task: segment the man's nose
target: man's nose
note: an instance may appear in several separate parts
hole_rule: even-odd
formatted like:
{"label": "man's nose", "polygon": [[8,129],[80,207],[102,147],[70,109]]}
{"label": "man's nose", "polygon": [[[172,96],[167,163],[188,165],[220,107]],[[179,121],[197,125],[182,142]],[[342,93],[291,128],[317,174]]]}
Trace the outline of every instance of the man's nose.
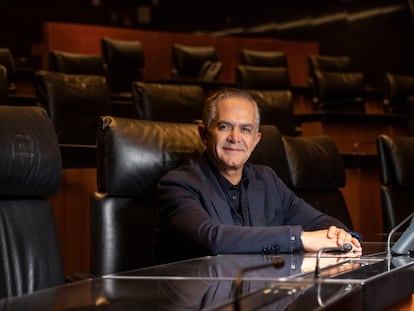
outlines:
{"label": "man's nose", "polygon": [[234,142],[239,142],[240,140],[241,134],[240,130],[236,127],[233,127],[229,134],[229,138],[228,136],[229,141]]}

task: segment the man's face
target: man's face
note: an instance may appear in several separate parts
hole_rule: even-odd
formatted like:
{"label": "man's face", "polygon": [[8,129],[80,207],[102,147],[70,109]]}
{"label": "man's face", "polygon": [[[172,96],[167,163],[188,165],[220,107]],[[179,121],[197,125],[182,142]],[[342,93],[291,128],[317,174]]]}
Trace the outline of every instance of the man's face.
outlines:
{"label": "man's face", "polygon": [[217,106],[217,114],[215,119],[211,124],[203,140],[207,147],[210,158],[224,176],[228,175],[241,174],[244,165],[249,158],[256,145],[260,141],[261,135],[257,130],[255,121],[256,117],[256,110],[254,105],[246,100],[235,98],[222,100]]}

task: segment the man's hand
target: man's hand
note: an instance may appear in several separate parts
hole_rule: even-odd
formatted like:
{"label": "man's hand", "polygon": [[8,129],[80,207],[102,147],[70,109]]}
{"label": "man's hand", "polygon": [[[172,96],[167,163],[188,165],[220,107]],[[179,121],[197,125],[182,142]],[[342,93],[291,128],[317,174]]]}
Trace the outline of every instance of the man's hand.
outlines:
{"label": "man's hand", "polygon": [[320,248],[327,247],[335,247],[342,246],[347,243],[350,243],[352,246],[352,251],[357,252],[361,252],[362,248],[360,243],[358,239],[354,238],[351,234],[342,229],[335,226],[330,226],[328,229],[322,230],[303,232],[302,233],[301,237],[303,245],[305,251],[312,252],[317,252]]}

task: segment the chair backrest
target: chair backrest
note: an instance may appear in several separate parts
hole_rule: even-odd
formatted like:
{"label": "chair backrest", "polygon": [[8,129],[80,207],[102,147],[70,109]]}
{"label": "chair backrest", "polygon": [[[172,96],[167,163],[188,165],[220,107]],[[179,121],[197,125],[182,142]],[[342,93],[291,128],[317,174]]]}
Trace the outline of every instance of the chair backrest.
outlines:
{"label": "chair backrest", "polygon": [[414,188],[414,137],[393,137],[383,134],[378,136],[376,141],[377,145],[377,151],[379,159],[381,187],[381,197],[383,217],[384,231],[388,232],[414,211],[414,202],[413,198]]}
{"label": "chair backrest", "polygon": [[290,80],[288,71],[287,67],[269,67],[259,66],[237,65],[236,68],[236,82],[238,87],[243,89],[270,90],[285,90],[290,89]]}
{"label": "chair backrest", "polygon": [[353,228],[351,218],[343,195],[340,188],[345,186],[346,181],[344,164],[338,149],[333,139],[328,136],[294,137],[283,136],[283,140],[289,171],[289,185],[292,190],[310,204],[323,212],[340,220],[349,228]]}
{"label": "chair backrest", "polygon": [[191,46],[180,44],[174,44],[172,47],[173,70],[172,68],[173,78],[188,80],[213,81],[217,79],[221,71],[222,63],[218,61],[217,51],[214,46]]}
{"label": "chair backrest", "polygon": [[[91,272],[96,275],[118,272],[153,264],[154,229],[156,225],[156,186],[161,176],[187,159],[201,155],[205,149],[200,138],[195,124],[172,123],[112,117],[107,116],[101,118],[98,136],[98,156],[97,177],[98,191],[92,195],[91,206]],[[263,138],[252,155],[251,162],[269,164],[279,175],[283,180],[287,181],[287,165],[280,133],[275,126],[263,126],[261,129]]]}
{"label": "chair backrest", "polygon": [[0,298],[20,295],[65,283],[63,269],[53,211],[47,196],[54,195],[59,191],[61,179],[61,157],[55,132],[52,124],[43,108],[32,106],[0,106],[0,246]]}
{"label": "chair backrest", "polygon": [[112,92],[132,92],[132,82],[143,80],[144,54],[142,43],[138,40],[124,40],[105,37],[101,39],[101,50],[102,56],[107,68],[108,83]]}
{"label": "chair backrest", "polygon": [[279,51],[263,51],[247,49],[241,49],[241,64],[246,65],[253,66],[276,67],[287,67],[287,57],[285,52]]}
{"label": "chair backrest", "polygon": [[324,55],[308,55],[309,73],[312,78],[313,74],[316,70],[334,72],[344,72],[351,71],[351,60],[349,56]]}
{"label": "chair backrest", "polygon": [[98,117],[102,115],[106,115],[110,114],[110,96],[105,77],[93,75],[82,75],[58,73],[59,72],[38,71],[35,75],[35,85],[40,104],[45,107],[54,125],[58,138],[60,144],[69,144],[96,145],[96,135],[98,124]]}
{"label": "chair backrest", "polygon": [[202,110],[206,95],[203,88],[199,85],[176,84],[160,83],[134,82],[132,87],[133,93],[133,103],[136,109],[139,118],[148,120],[174,122],[191,123],[202,118]]}
{"label": "chair backrest", "polygon": [[48,65],[49,71],[51,71],[69,74],[76,74],[97,75],[106,77],[106,68],[105,64],[101,55],[84,54],[59,51],[51,50],[53,51],[49,51],[49,61]]}
{"label": "chair backrest", "polygon": [[256,101],[259,107],[261,118],[261,124],[275,125],[279,129],[282,134],[292,136],[296,135],[296,128],[294,112],[292,91],[288,90],[248,90],[248,91]]}
{"label": "chair backrest", "polygon": [[332,72],[316,70],[314,74],[313,89],[313,104],[315,110],[338,111],[344,111],[365,112],[365,78],[363,72]]}
{"label": "chair backrest", "polygon": [[8,105],[9,101],[9,93],[8,84],[7,71],[6,67],[0,64],[0,105]]}
{"label": "chair backrest", "polygon": [[2,65],[6,68],[7,72],[8,84],[8,89],[10,93],[15,93],[16,91],[16,79],[17,81],[16,72],[16,67],[14,59],[10,49],[6,48],[0,48],[0,65]]}
{"label": "chair backrest", "polygon": [[414,96],[414,75],[402,75],[398,74],[386,73],[384,79],[384,106],[386,111],[396,113],[407,113],[407,106],[409,99],[413,100]]}

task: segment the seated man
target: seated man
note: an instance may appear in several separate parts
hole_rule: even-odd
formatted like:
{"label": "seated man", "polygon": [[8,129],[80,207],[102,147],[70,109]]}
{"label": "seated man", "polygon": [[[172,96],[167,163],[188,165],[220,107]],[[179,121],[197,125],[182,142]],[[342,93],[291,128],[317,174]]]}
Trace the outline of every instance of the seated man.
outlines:
{"label": "seated man", "polygon": [[168,261],[199,256],[234,253],[257,253],[272,254],[280,252],[317,251],[323,247],[335,247],[350,243],[354,252],[361,252],[362,248],[359,239],[359,234],[350,231],[340,221],[317,210],[295,195],[281,180],[271,168],[247,162],[253,150],[262,137],[259,131],[260,116],[257,103],[246,91],[235,89],[224,89],[210,96],[206,102],[203,113],[203,123],[199,125],[200,136],[207,148],[202,157],[190,160],[179,167],[170,171],[160,180],[158,188],[159,220],[159,239],[156,248],[156,257],[162,261]]}

